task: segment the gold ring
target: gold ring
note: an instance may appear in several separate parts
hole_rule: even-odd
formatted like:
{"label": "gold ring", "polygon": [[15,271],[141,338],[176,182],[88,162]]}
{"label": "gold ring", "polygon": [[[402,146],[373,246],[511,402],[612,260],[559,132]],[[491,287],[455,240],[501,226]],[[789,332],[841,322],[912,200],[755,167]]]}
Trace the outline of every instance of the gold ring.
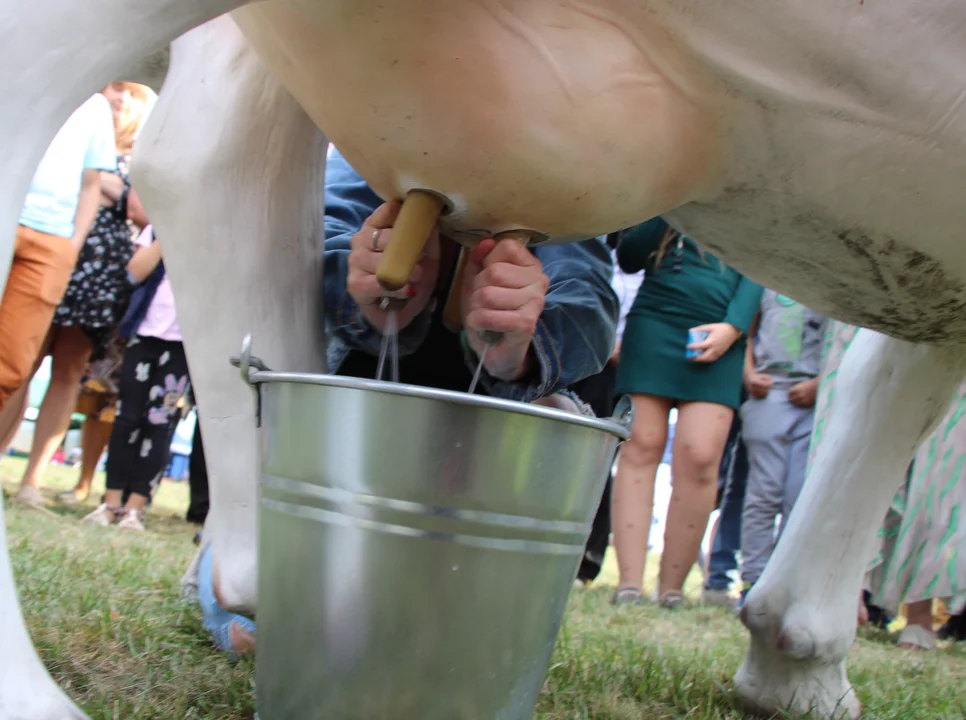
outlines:
{"label": "gold ring", "polygon": [[382,229],[376,229],[372,231],[371,247],[372,252],[379,252],[378,242],[381,230]]}

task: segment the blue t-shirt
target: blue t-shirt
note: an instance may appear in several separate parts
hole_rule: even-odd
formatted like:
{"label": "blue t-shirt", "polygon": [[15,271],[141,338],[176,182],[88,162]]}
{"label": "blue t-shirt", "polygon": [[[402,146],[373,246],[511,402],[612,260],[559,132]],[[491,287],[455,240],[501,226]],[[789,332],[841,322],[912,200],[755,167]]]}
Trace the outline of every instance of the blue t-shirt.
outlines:
{"label": "blue t-shirt", "polygon": [[85,169],[113,171],[117,168],[113,117],[109,101],[98,92],[90,98],[73,113],[52,141],[35,173],[19,220],[21,224],[43,233],[71,238],[74,230],[74,221],[82,185],[82,174]]}

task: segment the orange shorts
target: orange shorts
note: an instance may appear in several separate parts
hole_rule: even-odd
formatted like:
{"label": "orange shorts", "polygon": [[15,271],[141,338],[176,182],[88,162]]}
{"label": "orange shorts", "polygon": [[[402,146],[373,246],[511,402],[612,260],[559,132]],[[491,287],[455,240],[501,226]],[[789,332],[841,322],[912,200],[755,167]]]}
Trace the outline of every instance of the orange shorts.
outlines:
{"label": "orange shorts", "polygon": [[19,225],[17,231],[14,256],[0,308],[0,410],[4,406],[11,395],[27,382],[44,342],[56,309],[66,290],[77,259],[77,251],[70,239],[47,234]]}

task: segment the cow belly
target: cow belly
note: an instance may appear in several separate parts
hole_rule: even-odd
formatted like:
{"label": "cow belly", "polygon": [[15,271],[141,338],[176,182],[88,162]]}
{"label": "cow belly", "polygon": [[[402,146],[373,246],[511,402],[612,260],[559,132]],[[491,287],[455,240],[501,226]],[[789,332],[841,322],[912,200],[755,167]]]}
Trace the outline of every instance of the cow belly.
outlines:
{"label": "cow belly", "polygon": [[485,0],[414,0],[390,3],[367,0],[276,0],[239,10],[234,16],[247,37],[322,130],[383,198],[399,197],[415,187],[445,194],[453,208],[446,221],[453,230],[496,232],[524,227],[562,239],[589,236],[622,228],[698,197],[713,177],[718,148],[713,94],[667,34],[629,14],[642,12],[636,4],[615,0],[577,3],[555,0],[508,3]]}

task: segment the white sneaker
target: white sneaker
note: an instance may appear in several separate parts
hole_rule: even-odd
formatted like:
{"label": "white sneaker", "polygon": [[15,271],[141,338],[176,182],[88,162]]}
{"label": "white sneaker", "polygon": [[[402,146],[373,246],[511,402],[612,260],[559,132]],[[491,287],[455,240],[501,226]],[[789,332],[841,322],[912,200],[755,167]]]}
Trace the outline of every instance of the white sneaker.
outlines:
{"label": "white sneaker", "polygon": [[731,595],[728,590],[712,589],[706,588],[702,590],[701,599],[701,603],[705,605],[729,608],[733,608],[736,601]]}
{"label": "white sneaker", "polygon": [[106,527],[110,526],[115,522],[116,516],[114,509],[105,504],[102,504],[82,519],[82,522],[88,522],[99,526]]}
{"label": "white sneaker", "polygon": [[121,520],[117,524],[117,528],[123,530],[127,530],[139,532],[145,532],[145,527],[137,510],[131,509],[126,512]]}

